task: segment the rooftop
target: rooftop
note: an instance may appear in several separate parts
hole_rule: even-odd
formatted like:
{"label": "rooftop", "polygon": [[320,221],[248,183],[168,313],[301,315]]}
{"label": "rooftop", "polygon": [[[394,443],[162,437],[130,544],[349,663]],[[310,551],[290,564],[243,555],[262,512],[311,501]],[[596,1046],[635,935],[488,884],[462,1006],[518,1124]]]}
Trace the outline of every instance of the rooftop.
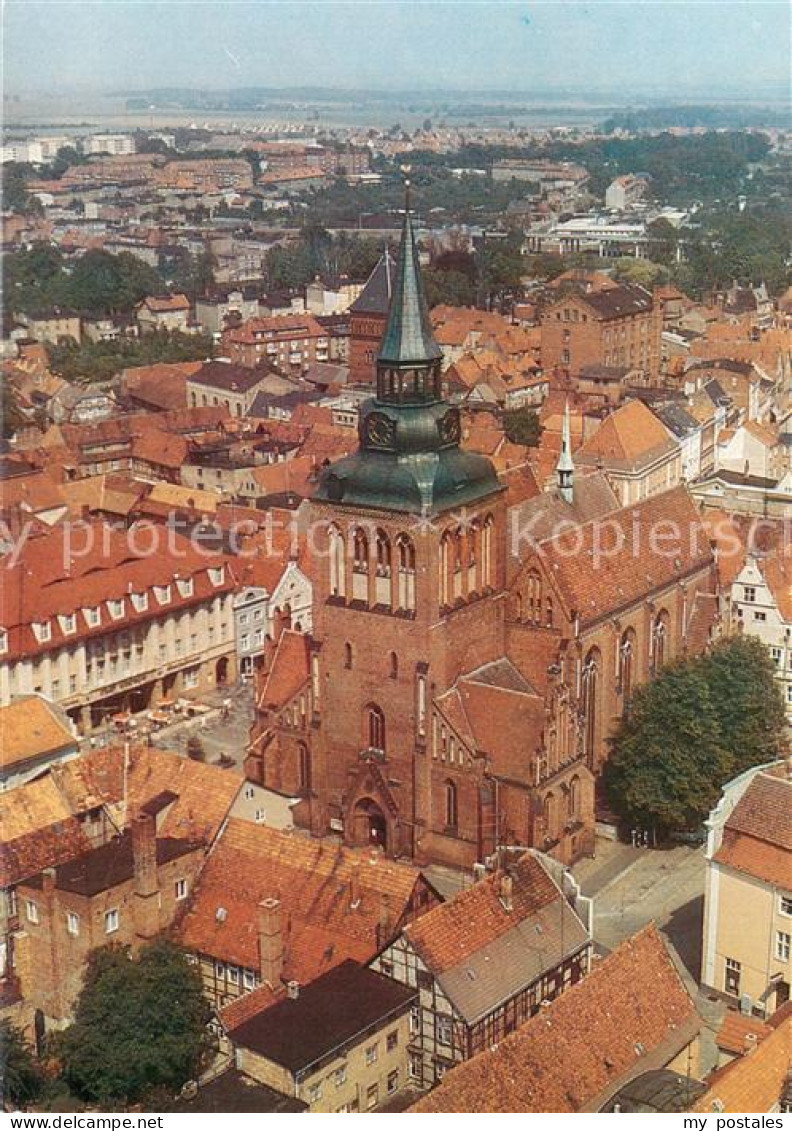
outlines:
{"label": "rooftop", "polygon": [[340,1055],[375,1026],[404,1013],[416,998],[416,991],[348,959],[301,989],[297,998],[285,997],[235,1028],[229,1034],[233,1044],[251,1050],[296,1074],[304,1071],[332,1053]]}

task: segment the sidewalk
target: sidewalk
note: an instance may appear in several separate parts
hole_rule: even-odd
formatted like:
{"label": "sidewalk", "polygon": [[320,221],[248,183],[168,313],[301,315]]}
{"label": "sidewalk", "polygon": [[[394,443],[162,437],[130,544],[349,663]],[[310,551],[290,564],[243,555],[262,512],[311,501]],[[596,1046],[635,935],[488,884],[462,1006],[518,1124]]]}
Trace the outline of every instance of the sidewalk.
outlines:
{"label": "sidewalk", "polygon": [[589,897],[599,894],[647,854],[650,850],[603,838],[597,838],[595,845],[595,857],[586,858],[573,865],[571,870],[584,895]]}

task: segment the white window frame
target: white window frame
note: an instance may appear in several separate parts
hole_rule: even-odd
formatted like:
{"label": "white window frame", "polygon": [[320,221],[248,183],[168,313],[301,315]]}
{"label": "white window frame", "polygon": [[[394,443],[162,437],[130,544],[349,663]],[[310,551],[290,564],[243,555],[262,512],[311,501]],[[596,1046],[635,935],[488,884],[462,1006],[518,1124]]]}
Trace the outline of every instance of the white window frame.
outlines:
{"label": "white window frame", "polygon": [[28,922],[35,924],[39,923],[39,917],[38,906],[35,901],[28,899],[26,902],[26,918]]}
{"label": "white window frame", "polygon": [[74,937],[78,936],[80,932],[80,917],[75,913],[70,911],[66,913],[66,928],[68,934]]}
{"label": "white window frame", "polygon": [[180,878],[175,881],[174,889],[176,901],[178,901],[186,899],[188,894],[188,889],[187,880],[184,878]]}
{"label": "white window frame", "polygon": [[112,934],[118,931],[120,922],[119,912],[116,907],[105,912],[104,920],[105,924],[105,934]]}
{"label": "white window frame", "polygon": [[376,1063],[378,1060],[378,1042],[367,1047],[365,1051],[365,1062],[367,1066]]}
{"label": "white window frame", "polygon": [[779,913],[783,915],[792,917],[792,894],[781,894],[779,898]]}
{"label": "white window frame", "polygon": [[789,962],[792,951],[792,932],[776,931],[776,937],[775,956],[777,960],[784,962]]}

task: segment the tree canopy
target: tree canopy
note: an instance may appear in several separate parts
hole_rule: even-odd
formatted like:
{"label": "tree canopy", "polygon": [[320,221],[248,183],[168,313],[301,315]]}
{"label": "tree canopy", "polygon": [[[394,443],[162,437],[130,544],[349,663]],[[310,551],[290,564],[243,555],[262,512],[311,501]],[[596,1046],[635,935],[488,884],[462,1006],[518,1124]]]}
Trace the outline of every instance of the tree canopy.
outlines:
{"label": "tree canopy", "polygon": [[135,338],[122,337],[112,341],[96,341],[71,342],[46,346],[51,370],[68,381],[82,383],[109,380],[126,368],[156,364],[208,360],[214,355],[214,341],[209,334],[189,334],[178,331],[157,330]]}
{"label": "tree canopy", "polygon": [[44,1083],[44,1076],[30,1044],[21,1029],[15,1026],[7,1019],[0,1020],[0,1103],[5,1109],[23,1107],[40,1096]]}
{"label": "tree canopy", "polygon": [[64,1079],[74,1094],[94,1102],[136,1102],[156,1087],[175,1092],[199,1073],[212,1044],[206,1026],[211,1012],[203,993],[200,973],[173,944],[159,939],[143,948],[135,960],[127,947],[113,945],[94,951],[89,957],[84,986],[77,1003],[74,1024],[54,1038],[54,1050],[62,1063]]}
{"label": "tree canopy", "polygon": [[527,447],[535,447],[539,444],[543,429],[537,413],[528,406],[524,406],[504,412],[504,430],[508,439],[513,443]]}
{"label": "tree canopy", "polygon": [[613,738],[603,780],[609,803],[627,823],[669,830],[695,829],[718,801],[723,784],[750,767],[780,757],[785,730],[785,711],[772,661],[760,640],[745,636],[720,642],[704,655],[669,665],[656,679],[635,689],[628,713],[623,717]]}

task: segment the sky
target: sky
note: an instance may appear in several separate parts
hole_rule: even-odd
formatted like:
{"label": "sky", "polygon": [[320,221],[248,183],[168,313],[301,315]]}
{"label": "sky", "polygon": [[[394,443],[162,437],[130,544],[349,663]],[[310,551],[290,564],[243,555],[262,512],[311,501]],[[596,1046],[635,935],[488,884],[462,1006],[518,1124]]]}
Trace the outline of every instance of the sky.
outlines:
{"label": "sky", "polygon": [[788,0],[542,0],[467,0],[324,0],[203,0],[5,0],[3,11],[5,93],[134,89],[187,86],[217,89],[244,86],[326,86],[383,90],[454,89],[544,92],[563,89],[587,92],[696,93],[699,97],[752,92],[758,97],[788,87],[790,76],[790,5]]}

